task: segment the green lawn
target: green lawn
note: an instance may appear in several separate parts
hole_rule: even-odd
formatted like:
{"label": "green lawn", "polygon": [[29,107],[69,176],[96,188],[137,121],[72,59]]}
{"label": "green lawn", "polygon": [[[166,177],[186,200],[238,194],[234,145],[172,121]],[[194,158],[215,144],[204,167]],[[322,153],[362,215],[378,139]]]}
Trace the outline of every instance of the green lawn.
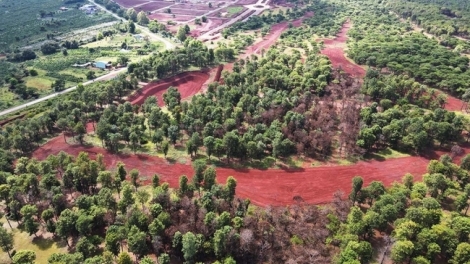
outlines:
{"label": "green lawn", "polygon": [[228,6],[227,11],[230,15],[232,15],[236,14],[242,11],[243,9],[243,7],[239,6],[231,6],[233,7],[229,7]]}
{"label": "green lawn", "polygon": [[411,155],[403,153],[397,151],[390,148],[386,148],[386,149],[378,151],[378,152],[367,154],[365,156],[366,159],[378,159],[380,160],[394,158],[408,157]]}
{"label": "green lawn", "polygon": [[15,101],[16,94],[13,93],[9,91],[10,90],[6,87],[0,87],[0,109],[8,108],[9,107],[13,106],[13,102]]}
{"label": "green lawn", "polygon": [[[29,236],[26,232],[22,232],[17,229],[13,229],[14,239],[14,248],[16,251],[23,250],[31,250],[36,252],[36,264],[46,264],[49,257],[54,253],[66,253],[67,251],[66,245],[62,241],[56,240],[52,238],[48,238]],[[2,251],[0,254],[0,263],[10,263],[10,260],[7,254]],[[4,226],[9,228],[7,224],[4,224]]]}
{"label": "green lawn", "polygon": [[42,76],[38,76],[32,77],[34,76],[29,76],[23,79],[26,83],[26,86],[29,87],[33,87],[38,89],[39,90],[47,90],[51,89],[51,86],[53,82],[52,78],[50,78]]}

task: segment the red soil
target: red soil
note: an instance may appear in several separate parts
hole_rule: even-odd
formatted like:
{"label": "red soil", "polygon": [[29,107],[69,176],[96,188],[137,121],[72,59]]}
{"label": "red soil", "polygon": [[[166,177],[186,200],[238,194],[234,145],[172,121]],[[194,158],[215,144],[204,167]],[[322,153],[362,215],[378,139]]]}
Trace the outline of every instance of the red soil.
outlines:
{"label": "red soil", "polygon": [[184,99],[194,95],[201,90],[202,85],[208,80],[209,76],[207,72],[203,71],[194,71],[192,72],[186,72],[178,74],[172,77],[161,80],[154,83],[150,83],[142,88],[139,92],[134,95],[130,96],[128,99],[132,104],[136,104],[140,105],[144,103],[145,99],[150,96],[157,96],[159,107],[164,105],[163,99],[163,95],[170,86],[177,87],[181,95],[181,99]]}
{"label": "red soil", "polygon": [[345,56],[343,48],[326,48],[321,51],[321,53],[327,56],[330,60],[334,68],[340,68],[345,72],[353,76],[358,77],[364,77],[365,75],[365,71],[363,68],[356,64],[348,60]]}
{"label": "red soil", "polygon": [[[294,170],[262,170],[246,169],[238,170],[227,168],[217,168],[217,181],[224,184],[228,176],[234,176],[237,180],[237,196],[245,198],[249,198],[253,203],[261,206],[274,205],[287,205],[295,203],[293,196],[300,196],[308,203],[326,203],[331,201],[334,192],[341,190],[347,193],[351,191],[351,179],[358,174],[364,178],[364,186],[375,180],[381,181],[388,186],[395,181],[399,181],[407,173],[414,175],[416,180],[420,180],[422,174],[426,172],[428,160],[421,157],[408,157],[379,161],[368,161],[346,166],[327,166]],[[194,172],[189,164],[170,163],[162,158],[144,155],[135,155],[113,154],[99,147],[88,147],[66,144],[62,136],[58,136],[47,143],[33,153],[33,158],[44,159],[49,155],[58,153],[62,150],[75,156],[82,151],[88,152],[92,159],[99,153],[104,154],[106,164],[109,169],[114,169],[118,161],[125,163],[127,171],[135,168],[139,170],[143,176],[143,184],[149,184],[152,175],[157,172],[161,177],[162,181],[167,182],[173,187],[177,187],[179,177],[184,174],[191,178]]]}
{"label": "red soil", "polygon": [[257,3],[257,0],[241,0],[236,3],[239,5],[249,5]]}
{"label": "red soil", "polygon": [[153,11],[167,7],[173,4],[171,3],[161,1],[157,1],[155,2],[150,2],[146,4],[136,7],[135,6],[135,10],[142,10],[147,12],[149,11]]}
{"label": "red soil", "polygon": [[347,33],[351,27],[350,21],[347,21],[343,26],[341,30],[334,39],[323,39],[325,47],[321,52],[323,54],[329,57],[329,58],[334,68],[340,68],[353,76],[358,77],[365,77],[365,71],[363,68],[347,59],[345,55],[344,50],[346,47]]}
{"label": "red soil", "polygon": [[447,95],[447,102],[443,108],[449,111],[460,111],[465,110],[466,104],[465,102],[459,99],[448,94]]}
{"label": "red soil", "polygon": [[125,8],[129,8],[134,6],[137,5],[142,4],[150,1],[146,0],[115,0],[116,3],[121,6]]}
{"label": "red soil", "polygon": [[261,53],[261,50],[264,49],[266,50],[274,44],[279,38],[283,31],[287,29],[291,22],[293,26],[298,27],[302,24],[302,20],[309,17],[313,16],[313,12],[307,12],[303,18],[295,20],[290,22],[286,21],[273,25],[268,35],[263,38],[263,40],[247,48],[244,55],[241,56],[241,58],[246,58],[252,54]]}
{"label": "red soil", "polygon": [[207,11],[201,10],[183,9],[172,8],[174,7],[171,8],[171,13],[176,15],[180,15],[197,16],[201,16],[207,13]]}
{"label": "red soil", "polygon": [[175,17],[172,16],[172,14],[160,13],[154,13],[150,15],[149,14],[148,18],[152,20],[165,21],[169,21],[169,20],[173,21],[184,22],[194,18],[194,16],[182,15],[175,15]]}
{"label": "red soil", "polygon": [[196,10],[209,10],[209,11],[213,9],[214,8],[209,7],[208,4],[200,4],[184,3],[174,4],[172,9],[173,11],[173,8],[189,9]]}

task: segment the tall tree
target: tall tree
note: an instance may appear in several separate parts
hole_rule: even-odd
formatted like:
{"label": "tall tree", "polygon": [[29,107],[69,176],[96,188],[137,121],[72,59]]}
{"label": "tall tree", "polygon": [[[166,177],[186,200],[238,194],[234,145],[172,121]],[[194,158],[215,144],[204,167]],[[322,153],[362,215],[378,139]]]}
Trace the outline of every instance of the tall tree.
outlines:
{"label": "tall tree", "polygon": [[186,232],[182,237],[182,250],[184,258],[188,263],[194,263],[194,258],[197,252],[199,247],[197,239],[195,235],[191,232]]}
{"label": "tall tree", "polygon": [[9,232],[2,226],[0,226],[0,247],[3,251],[7,253],[11,260],[11,257],[12,259],[11,252],[13,249],[13,242],[14,242],[13,238],[13,234]]}

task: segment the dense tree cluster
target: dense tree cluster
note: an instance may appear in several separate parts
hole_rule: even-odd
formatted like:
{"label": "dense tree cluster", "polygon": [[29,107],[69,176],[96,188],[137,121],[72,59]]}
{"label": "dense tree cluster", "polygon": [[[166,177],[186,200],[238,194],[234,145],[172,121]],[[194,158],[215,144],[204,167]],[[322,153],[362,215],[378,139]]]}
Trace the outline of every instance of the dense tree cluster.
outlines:
{"label": "dense tree cluster", "polygon": [[[271,208],[263,209],[250,206],[249,200],[235,199],[236,181],[232,176],[228,178],[225,185],[216,184],[216,170],[199,162],[194,164],[195,173],[190,181],[185,175],[180,177],[179,188],[173,189],[166,183],[161,183],[157,174],[152,176],[151,186],[141,188],[140,172],[134,169],[129,171],[119,162],[113,172],[106,170],[103,156],[98,154],[95,161],[82,152],[75,158],[62,152],[40,161],[23,157],[17,160],[14,171],[4,171],[0,173],[0,200],[6,205],[1,207],[10,226],[16,221],[21,229],[31,235],[50,233],[63,240],[74,253],[54,253],[49,258],[48,263],[101,263],[131,263],[134,257],[141,263],[157,263],[146,255],[153,254],[158,256],[158,263],[169,263],[170,255],[174,261],[185,261],[189,263],[216,261],[220,263],[259,263],[263,262],[282,263],[295,260],[304,263],[329,263],[331,253],[323,242],[329,233],[324,231],[328,213],[336,214],[345,208],[321,210],[317,207],[303,204],[284,208]],[[12,233],[0,226],[0,247],[9,254],[14,263],[32,263],[36,257],[36,252],[21,250],[15,252]]]}
{"label": "dense tree cluster", "polygon": [[35,88],[27,86],[24,78],[28,76],[33,76],[38,73],[33,70],[26,69],[23,65],[19,66],[6,62],[2,64],[0,61],[0,67],[2,66],[4,67],[1,72],[0,75],[4,79],[0,80],[0,85],[4,84],[8,85],[8,89],[18,95],[22,99],[27,99],[33,97],[38,97],[38,90]]}
{"label": "dense tree cluster", "polygon": [[439,142],[439,146],[459,142],[462,138],[462,131],[467,127],[465,118],[452,112],[440,108],[445,101],[445,96],[406,77],[400,76],[383,76],[374,70],[369,70],[366,77],[362,88],[365,93],[372,97],[375,102],[361,110],[361,120],[363,125],[359,135],[358,145],[368,150],[374,147],[379,148],[387,146],[397,149],[412,150],[418,153],[434,146],[435,141]]}
{"label": "dense tree cluster", "polygon": [[201,41],[189,38],[184,42],[184,48],[177,48],[173,50],[169,50],[152,55],[150,58],[142,60],[141,62],[129,65],[128,71],[138,78],[140,79],[163,78],[169,75],[175,74],[193,65],[197,67],[204,67],[213,64],[215,61],[214,50],[206,48]]}
{"label": "dense tree cluster", "polygon": [[470,219],[466,214],[469,207],[468,201],[470,193],[469,176],[469,155],[462,158],[460,166],[453,163],[451,157],[445,155],[439,160],[432,160],[428,166],[428,172],[423,177],[423,182],[413,182],[413,176],[408,174],[403,177],[402,183],[395,183],[387,190],[382,183],[374,181],[364,188],[362,177],[354,177],[352,185],[352,191],[349,197],[353,205],[347,219],[343,221],[335,215],[329,215],[330,222],[328,228],[334,235],[330,238],[331,243],[341,246],[342,250],[338,258],[338,263],[366,263],[372,258],[372,247],[370,243],[379,231],[386,243],[385,248],[390,247],[390,258],[396,263],[436,263],[437,260],[449,263],[467,263],[470,259],[469,249]]}
{"label": "dense tree cluster", "polygon": [[416,0],[408,1],[401,0],[397,1],[384,1],[383,4],[398,14],[399,16],[410,20],[424,29],[425,31],[437,36],[447,35],[450,36],[459,36],[467,38],[470,37],[470,6],[467,1],[460,0],[438,1]]}
{"label": "dense tree cluster", "polygon": [[0,144],[2,149],[9,151],[20,156],[30,152],[36,148],[41,140],[54,134],[59,130],[68,134],[75,136],[80,140],[86,132],[85,127],[87,123],[91,121],[94,126],[99,119],[105,105],[111,104],[116,100],[118,101],[131,90],[136,88],[137,82],[135,79],[128,81],[124,75],[107,83],[100,83],[93,86],[84,87],[80,84],[77,89],[77,93],[67,100],[61,100],[38,116],[18,121],[3,128],[0,137]]}
{"label": "dense tree cluster", "polygon": [[361,12],[365,13],[354,18],[354,27],[350,30],[349,34],[354,41],[350,47],[348,55],[360,64],[364,64],[381,69],[385,68],[390,71],[397,74],[405,74],[416,79],[418,81],[425,84],[455,93],[462,93],[469,88],[470,78],[469,63],[469,59],[457,53],[451,51],[439,45],[437,41],[432,40],[421,34],[417,33],[406,33],[406,29],[396,18],[389,14],[387,10],[376,8]]}

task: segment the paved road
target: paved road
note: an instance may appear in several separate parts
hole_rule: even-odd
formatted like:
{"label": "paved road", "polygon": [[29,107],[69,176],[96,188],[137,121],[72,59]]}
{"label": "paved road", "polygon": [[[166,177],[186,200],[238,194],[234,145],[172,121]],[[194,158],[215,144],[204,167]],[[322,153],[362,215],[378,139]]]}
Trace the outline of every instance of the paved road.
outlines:
{"label": "paved road", "polygon": [[[36,104],[40,103],[55,97],[62,94],[68,93],[76,89],[76,85],[63,91],[54,93],[38,99],[32,101],[15,107],[10,108],[0,112],[0,116],[4,116],[23,109]],[[150,36],[151,41],[160,41],[164,43],[166,49],[174,49],[175,45],[162,37],[149,31],[148,28],[143,27],[139,25],[136,25],[141,31]],[[107,80],[111,79],[121,73],[124,73],[128,68],[121,68],[99,77],[94,80],[85,82],[83,84],[84,86],[88,85],[94,81]],[[97,4],[93,0],[89,0],[98,6],[118,19],[121,20],[122,18],[113,13],[102,6]]]}
{"label": "paved road", "polygon": [[[3,116],[14,112],[25,108],[39,103],[48,100],[57,96],[63,94],[70,92],[76,89],[76,85],[63,91],[54,93],[46,96],[27,103],[14,107],[8,109],[0,112],[0,116]],[[83,85],[87,85],[94,82],[94,81],[107,80],[111,79],[121,73],[125,72],[128,68],[121,68],[121,69],[113,71],[105,75],[99,77],[94,80],[88,81],[83,83]]]}

